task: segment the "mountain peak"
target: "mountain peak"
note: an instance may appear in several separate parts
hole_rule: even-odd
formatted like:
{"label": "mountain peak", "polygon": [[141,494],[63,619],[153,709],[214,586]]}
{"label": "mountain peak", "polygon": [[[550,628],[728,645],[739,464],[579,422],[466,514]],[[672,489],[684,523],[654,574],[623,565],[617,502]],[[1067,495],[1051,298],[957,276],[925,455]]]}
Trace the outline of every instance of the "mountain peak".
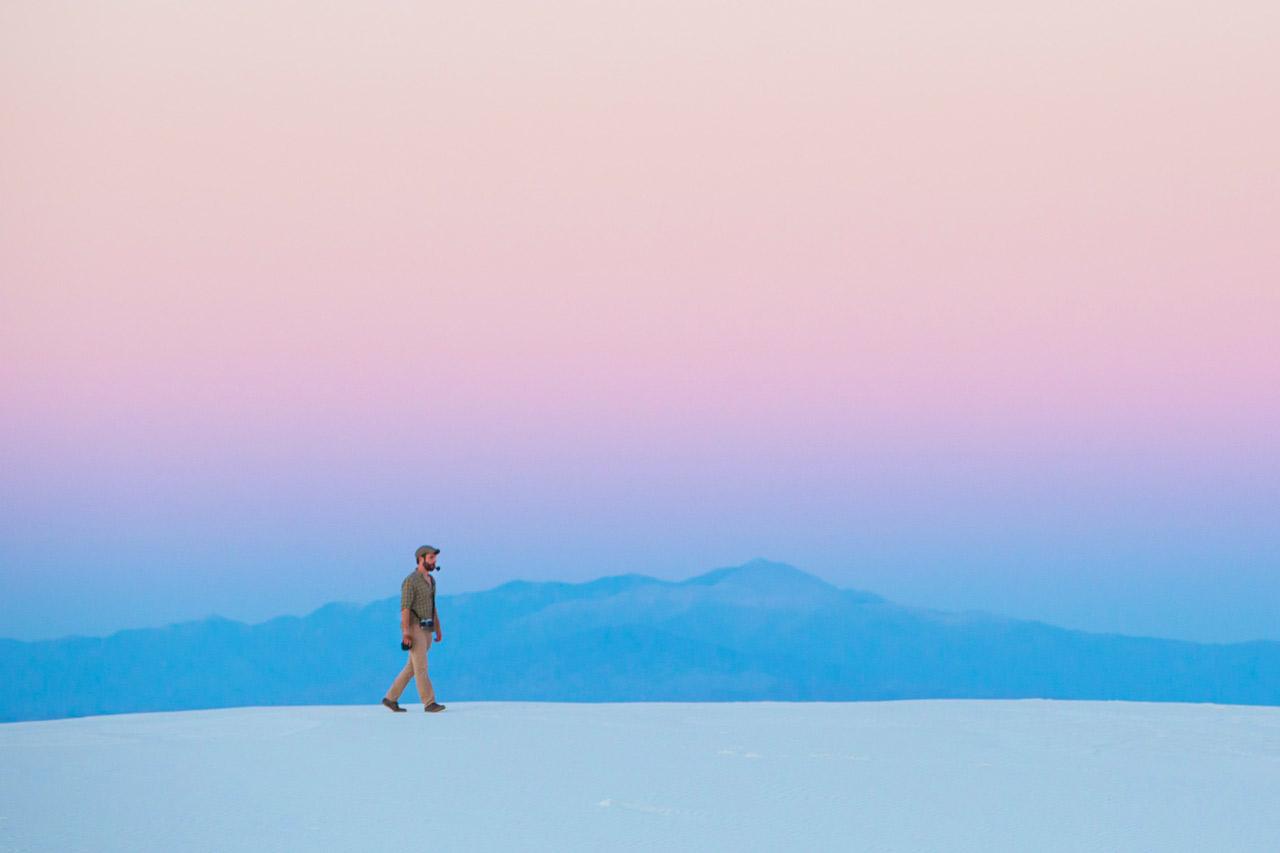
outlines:
{"label": "mountain peak", "polygon": [[813,592],[834,592],[836,587],[789,564],[757,558],[739,566],[721,568],[687,580],[683,583],[687,585],[712,586],[722,585],[763,587],[773,589],[805,590]]}

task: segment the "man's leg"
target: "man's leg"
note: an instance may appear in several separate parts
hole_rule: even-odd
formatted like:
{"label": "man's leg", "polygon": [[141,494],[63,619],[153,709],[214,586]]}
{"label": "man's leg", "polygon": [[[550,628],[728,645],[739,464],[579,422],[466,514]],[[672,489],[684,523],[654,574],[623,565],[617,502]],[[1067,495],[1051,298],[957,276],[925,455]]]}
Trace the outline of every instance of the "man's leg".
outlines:
{"label": "man's leg", "polygon": [[432,704],[435,700],[434,690],[428,675],[427,655],[433,636],[419,626],[413,626],[413,645],[410,651],[410,662],[420,698],[425,706]]}
{"label": "man's leg", "polygon": [[397,701],[418,669],[417,658],[421,657],[421,669],[424,677],[418,681],[419,694],[422,695],[422,682],[426,677],[426,668],[425,664],[426,648],[430,645],[431,636],[417,624],[411,624],[410,634],[413,644],[409,651],[407,664],[396,678],[386,696],[392,703]]}
{"label": "man's leg", "polygon": [[410,681],[414,676],[413,654],[411,649],[409,657],[405,666],[395,679],[392,685],[388,691],[385,698],[393,702],[397,702]]}

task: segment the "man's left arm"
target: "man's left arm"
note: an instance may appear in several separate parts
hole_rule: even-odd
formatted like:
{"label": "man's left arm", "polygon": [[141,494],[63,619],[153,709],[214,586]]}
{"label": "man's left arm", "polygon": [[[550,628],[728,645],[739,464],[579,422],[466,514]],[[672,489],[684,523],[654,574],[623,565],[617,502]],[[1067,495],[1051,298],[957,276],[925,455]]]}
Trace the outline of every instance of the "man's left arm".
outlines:
{"label": "man's left arm", "polygon": [[441,628],[441,623],[439,611],[437,609],[434,614],[434,624],[435,626],[434,641],[439,642],[442,640],[443,636]]}

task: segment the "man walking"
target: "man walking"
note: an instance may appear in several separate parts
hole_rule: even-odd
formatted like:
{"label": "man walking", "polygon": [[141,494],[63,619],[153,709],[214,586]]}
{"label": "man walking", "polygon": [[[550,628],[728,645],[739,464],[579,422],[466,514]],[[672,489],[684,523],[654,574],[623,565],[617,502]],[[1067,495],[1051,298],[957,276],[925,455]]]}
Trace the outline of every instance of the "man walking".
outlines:
{"label": "man walking", "polygon": [[424,544],[415,553],[417,567],[402,583],[401,614],[402,649],[408,650],[409,658],[405,667],[396,678],[381,704],[396,712],[406,711],[397,701],[411,679],[415,679],[419,696],[427,712],[443,711],[446,706],[436,703],[433,687],[428,676],[427,653],[431,644],[433,630],[435,643],[443,640],[439,617],[435,609],[435,581],[431,574],[437,568],[436,561],[439,549]]}

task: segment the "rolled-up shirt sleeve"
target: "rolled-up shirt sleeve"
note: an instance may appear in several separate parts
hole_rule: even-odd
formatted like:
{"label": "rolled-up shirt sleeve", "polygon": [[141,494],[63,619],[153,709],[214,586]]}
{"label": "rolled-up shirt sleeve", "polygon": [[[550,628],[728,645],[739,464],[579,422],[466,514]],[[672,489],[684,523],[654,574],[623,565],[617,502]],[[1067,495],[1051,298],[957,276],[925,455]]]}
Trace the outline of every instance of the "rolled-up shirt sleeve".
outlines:
{"label": "rolled-up shirt sleeve", "polygon": [[414,597],[412,588],[410,583],[410,579],[406,579],[402,584],[401,599],[401,610],[412,610],[413,601]]}

